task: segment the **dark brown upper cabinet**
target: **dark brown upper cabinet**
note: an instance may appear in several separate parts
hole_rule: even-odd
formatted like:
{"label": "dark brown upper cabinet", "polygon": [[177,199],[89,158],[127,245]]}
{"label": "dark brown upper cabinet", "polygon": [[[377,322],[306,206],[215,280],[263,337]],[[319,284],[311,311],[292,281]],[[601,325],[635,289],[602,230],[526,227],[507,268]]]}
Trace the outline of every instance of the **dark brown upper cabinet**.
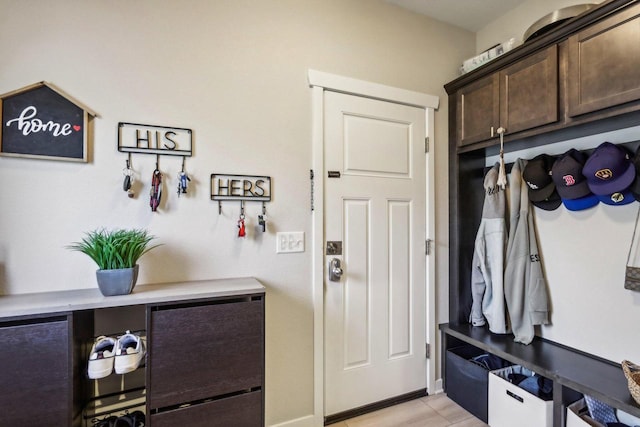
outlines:
{"label": "dark brown upper cabinet", "polygon": [[466,145],[481,141],[486,140],[494,136],[495,132],[499,126],[499,113],[500,109],[499,96],[499,77],[497,72],[474,82],[460,89],[456,98],[457,106],[458,140],[460,145]]}
{"label": "dark brown upper cabinet", "polygon": [[640,99],[640,5],[636,4],[573,35],[568,38],[568,83],[568,116],[575,116],[600,110]]}
{"label": "dark brown upper cabinet", "polygon": [[558,121],[558,47],[554,45],[545,50],[530,56],[508,67],[500,72],[500,126],[504,128],[506,133],[512,134]]}
{"label": "dark brown upper cabinet", "polygon": [[461,146],[487,140],[498,136],[497,130],[501,127],[505,130],[505,135],[530,129],[558,121],[558,50],[555,44],[546,49],[529,56],[501,70],[459,89],[456,96],[456,104],[458,131],[458,145]]}

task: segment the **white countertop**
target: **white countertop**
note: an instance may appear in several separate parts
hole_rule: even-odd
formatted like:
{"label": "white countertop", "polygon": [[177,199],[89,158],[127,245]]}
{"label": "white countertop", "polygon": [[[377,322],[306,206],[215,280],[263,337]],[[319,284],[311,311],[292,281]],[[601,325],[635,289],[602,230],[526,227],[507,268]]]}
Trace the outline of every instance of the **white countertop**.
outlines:
{"label": "white countertop", "polygon": [[250,277],[245,278],[238,278],[192,281],[142,285],[135,286],[131,294],[105,297],[100,292],[96,284],[96,288],[0,296],[0,318],[66,312],[80,310],[176,301],[177,302],[198,299],[241,295],[264,292],[265,288],[257,279]]}

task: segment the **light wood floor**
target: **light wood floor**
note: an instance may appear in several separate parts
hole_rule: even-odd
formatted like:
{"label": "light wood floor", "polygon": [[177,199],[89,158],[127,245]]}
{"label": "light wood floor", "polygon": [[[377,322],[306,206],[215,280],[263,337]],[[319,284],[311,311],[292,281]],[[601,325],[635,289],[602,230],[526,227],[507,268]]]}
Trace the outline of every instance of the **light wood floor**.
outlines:
{"label": "light wood floor", "polygon": [[476,418],[442,393],[417,399],[363,415],[337,423],[331,424],[331,427],[393,427],[398,426],[451,427],[489,427],[484,423]]}

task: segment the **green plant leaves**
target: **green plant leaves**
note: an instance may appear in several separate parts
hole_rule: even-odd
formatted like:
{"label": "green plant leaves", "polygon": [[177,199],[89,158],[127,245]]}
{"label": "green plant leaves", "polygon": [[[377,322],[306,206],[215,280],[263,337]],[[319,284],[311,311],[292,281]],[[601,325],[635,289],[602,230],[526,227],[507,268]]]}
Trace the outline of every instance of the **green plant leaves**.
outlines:
{"label": "green plant leaves", "polygon": [[79,242],[75,242],[67,246],[68,249],[78,251],[86,254],[97,264],[100,269],[111,269],[130,268],[134,267],[140,257],[149,251],[161,245],[149,246],[150,242],[156,237],[149,234],[146,230],[134,229],[129,230],[123,229],[108,231],[103,229],[91,231],[86,233],[84,238]]}

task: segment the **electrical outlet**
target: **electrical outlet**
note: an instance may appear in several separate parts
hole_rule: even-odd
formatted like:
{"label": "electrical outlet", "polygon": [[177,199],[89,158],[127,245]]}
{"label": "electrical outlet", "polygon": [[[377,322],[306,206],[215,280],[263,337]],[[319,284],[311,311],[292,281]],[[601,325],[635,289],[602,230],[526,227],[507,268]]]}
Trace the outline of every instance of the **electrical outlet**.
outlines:
{"label": "electrical outlet", "polygon": [[304,252],[304,232],[278,232],[276,235],[276,253],[283,253]]}

